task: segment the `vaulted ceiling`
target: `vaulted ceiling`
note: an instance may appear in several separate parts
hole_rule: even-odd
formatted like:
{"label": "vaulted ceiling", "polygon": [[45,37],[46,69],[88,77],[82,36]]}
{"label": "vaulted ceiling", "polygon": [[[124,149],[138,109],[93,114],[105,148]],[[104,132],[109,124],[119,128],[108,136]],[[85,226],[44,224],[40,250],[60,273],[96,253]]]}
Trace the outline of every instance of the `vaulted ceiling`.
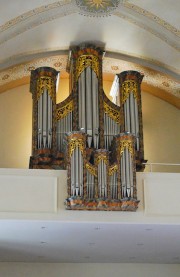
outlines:
{"label": "vaulted ceiling", "polygon": [[[121,1],[118,7],[114,10],[110,16],[99,17],[82,15],[82,11],[78,7],[75,0],[63,0],[59,1],[51,0],[33,0],[29,1],[19,0],[0,0],[0,92],[8,88],[9,84],[29,76],[31,68],[38,66],[46,65],[56,67],[57,70],[65,71],[66,64],[69,47],[84,42],[92,42],[104,47],[106,52],[103,67],[103,71],[108,75],[116,74],[124,70],[131,69],[143,72],[145,76],[143,84],[143,88],[148,92],[165,100],[178,107],[180,106],[180,86],[178,82],[179,76],[179,55],[180,45],[179,16],[180,2],[176,0],[141,0]],[[97,4],[103,2],[103,0],[85,0],[87,5]]]}

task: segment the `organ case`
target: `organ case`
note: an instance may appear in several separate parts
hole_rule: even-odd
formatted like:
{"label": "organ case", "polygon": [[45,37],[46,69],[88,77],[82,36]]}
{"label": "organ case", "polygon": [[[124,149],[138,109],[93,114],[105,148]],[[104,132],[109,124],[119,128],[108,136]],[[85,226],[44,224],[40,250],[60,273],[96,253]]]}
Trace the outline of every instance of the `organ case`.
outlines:
{"label": "organ case", "polygon": [[98,210],[135,211],[138,206],[136,182],[136,170],[142,170],[144,161],[142,119],[141,104],[140,85],[143,77],[139,72],[131,71],[122,72],[118,75],[119,81],[120,106],[114,104],[107,98],[103,90],[102,81],[102,75],[103,49],[90,45],[83,45],[71,48],[68,68],[70,75],[70,94],[68,98],[60,103],[56,104],[56,81],[58,73],[56,70],[49,68],[40,68],[31,72],[31,91],[33,95],[33,147],[32,156],[30,159],[30,168],[38,168],[67,169],[67,190],[68,194],[65,203],[67,209],[78,210]]}

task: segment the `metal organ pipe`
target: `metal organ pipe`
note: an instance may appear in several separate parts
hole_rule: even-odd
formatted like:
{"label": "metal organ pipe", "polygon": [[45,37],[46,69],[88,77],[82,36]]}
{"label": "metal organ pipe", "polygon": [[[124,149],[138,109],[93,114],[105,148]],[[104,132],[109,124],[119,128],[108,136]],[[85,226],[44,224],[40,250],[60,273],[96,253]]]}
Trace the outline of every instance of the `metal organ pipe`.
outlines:
{"label": "metal organ pipe", "polygon": [[129,197],[130,182],[130,175],[129,171],[130,173],[130,167],[129,169],[130,165],[129,160],[128,150],[129,149],[125,148],[125,165],[126,179],[126,186],[127,196]]}
{"label": "metal organ pipe", "polygon": [[52,100],[49,94],[47,89],[46,88],[42,94],[41,94],[39,99],[38,102],[38,149],[43,148],[51,148],[52,142]]}
{"label": "metal organ pipe", "polygon": [[97,77],[93,70],[92,71],[92,98],[93,116],[92,115],[93,123],[93,136],[94,146],[97,150],[98,146],[98,141],[99,123],[99,116],[98,93],[98,82]]}
{"label": "metal organ pipe", "polygon": [[78,197],[79,193],[79,167],[78,169],[79,165],[79,161],[78,157],[79,159],[78,155],[79,157],[78,153],[79,155],[78,151],[78,147],[76,147],[74,151],[75,151],[75,153],[74,157],[75,157],[74,161],[75,173],[75,178],[76,190],[76,194]]}
{"label": "metal organ pipe", "polygon": [[105,149],[107,149],[108,150],[111,145],[111,144],[113,137],[114,136],[120,133],[120,124],[118,123],[116,123],[116,121],[109,117],[107,113],[104,113],[104,129],[105,145]]}
{"label": "metal organ pipe", "polygon": [[107,167],[104,161],[102,160],[101,160],[98,165],[98,183],[99,195],[100,199],[102,197],[104,197],[102,198],[107,197],[107,174],[106,176],[107,172]]}
{"label": "metal organ pipe", "polygon": [[90,199],[94,198],[94,177],[91,173],[87,171],[87,197]]}
{"label": "metal organ pipe", "polygon": [[137,100],[134,96],[133,92],[130,92],[129,97],[130,98],[127,98],[124,104],[125,125],[125,131],[134,134],[136,137],[136,150],[140,151],[139,150],[139,126],[138,109]]}
{"label": "metal organ pipe", "polygon": [[40,149],[42,145],[42,121],[43,123],[42,116],[42,93],[41,95],[38,102],[38,149]]}
{"label": "metal organ pipe", "polygon": [[129,151],[129,156],[130,170],[130,195],[132,198],[134,194],[133,183],[133,172],[132,159],[131,154]]}
{"label": "metal organ pipe", "polygon": [[126,132],[131,132],[130,125],[130,110],[129,99],[128,97],[125,103],[124,102],[125,114],[125,128]]}
{"label": "metal organ pipe", "polygon": [[132,159],[131,154],[128,149],[129,148],[125,148],[122,154],[121,159],[121,174],[122,192],[122,197],[133,197],[133,172]]}
{"label": "metal organ pipe", "polygon": [[83,159],[81,151],[79,148],[80,147],[76,147],[73,152],[71,158],[71,192],[73,196],[83,196]]}
{"label": "metal organ pipe", "polygon": [[79,176],[79,182],[80,192],[80,196],[84,195],[83,194],[83,161],[82,154],[79,148],[78,149],[78,158],[79,158],[78,162]]}
{"label": "metal organ pipe", "polygon": [[116,199],[118,198],[117,193],[117,172],[115,172],[111,175],[113,176],[110,176],[110,187],[111,189],[110,188],[111,197],[112,199]]}
{"label": "metal organ pipe", "polygon": [[130,121],[131,125],[130,123],[131,129],[131,133],[135,135],[136,133],[136,126],[135,117],[134,108],[135,110],[134,103],[134,96],[132,92],[131,92],[129,96],[130,106]]}
{"label": "metal organ pipe", "polygon": [[48,148],[51,148],[52,136],[52,102],[50,97],[48,93]]}
{"label": "metal organ pipe", "polygon": [[63,141],[65,133],[71,132],[72,130],[72,112],[69,112],[67,115],[57,121],[57,147],[58,151],[64,152],[63,151]]}
{"label": "metal organ pipe", "polygon": [[136,132],[136,148],[138,152],[139,150],[139,121],[138,110],[137,99],[134,99],[135,114],[135,118]]}
{"label": "metal organ pipe", "polygon": [[75,178],[74,163],[74,159],[75,151],[73,151],[71,158],[71,195],[74,196],[75,196]]}
{"label": "metal organ pipe", "polygon": [[78,85],[79,117],[79,128],[88,134],[88,147],[92,147],[92,141],[95,148],[98,148],[98,143],[99,139],[98,134],[99,125],[99,121],[98,88],[98,80],[96,75],[92,69],[91,67],[87,67],[81,74],[79,78]]}
{"label": "metal organ pipe", "polygon": [[84,129],[85,133],[86,131],[86,108],[85,110],[86,104],[86,95],[85,80],[85,72],[84,70],[81,74],[80,80],[81,84],[81,88],[82,100],[79,101],[82,103],[81,106],[81,115],[80,113],[81,119],[80,119],[81,124],[80,127]]}
{"label": "metal organ pipe", "polygon": [[88,67],[85,69],[86,73],[86,116],[86,124],[88,139],[88,144],[89,148],[91,147],[92,139],[92,128],[93,130],[92,121],[92,116],[93,118],[92,111],[92,97],[91,92],[92,94],[91,85],[92,85],[91,78],[91,70],[93,70],[89,67]]}
{"label": "metal organ pipe", "polygon": [[123,151],[121,158],[121,175],[122,191],[122,197],[125,197],[126,195],[126,178],[125,163],[125,152]]}

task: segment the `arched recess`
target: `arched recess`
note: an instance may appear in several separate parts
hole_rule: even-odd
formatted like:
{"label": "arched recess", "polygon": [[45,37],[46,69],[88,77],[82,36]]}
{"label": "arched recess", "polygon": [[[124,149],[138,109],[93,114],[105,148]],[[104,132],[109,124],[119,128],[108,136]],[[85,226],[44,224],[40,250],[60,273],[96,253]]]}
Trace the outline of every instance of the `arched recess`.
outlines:
{"label": "arched recess", "polygon": [[[180,108],[179,87],[179,83],[170,76],[167,75],[155,70],[127,61],[127,62],[117,59],[106,57],[104,59],[103,73],[104,71],[103,77],[104,81],[109,81],[109,87],[113,79],[114,75],[125,70],[135,70],[139,71],[144,74],[144,78],[142,84],[142,89],[147,92],[173,105],[178,108]],[[48,56],[45,58],[41,58],[24,63],[19,64],[13,67],[8,68],[4,70],[0,71],[0,93],[4,92],[8,90],[22,85],[29,84],[30,80],[30,74],[31,70],[41,66],[48,66],[52,67],[61,72],[60,75],[61,80],[69,79],[69,75],[66,71],[67,59],[67,55],[59,55],[57,56]],[[64,100],[60,98],[60,101]]]}

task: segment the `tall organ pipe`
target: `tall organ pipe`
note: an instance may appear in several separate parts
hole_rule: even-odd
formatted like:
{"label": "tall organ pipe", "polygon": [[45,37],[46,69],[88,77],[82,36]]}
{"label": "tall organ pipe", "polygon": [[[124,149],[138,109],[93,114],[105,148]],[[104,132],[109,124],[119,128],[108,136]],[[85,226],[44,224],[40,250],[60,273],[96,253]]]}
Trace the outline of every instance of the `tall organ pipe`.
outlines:
{"label": "tall organ pipe", "polygon": [[[49,153],[53,154],[56,150],[56,123],[55,125],[56,117],[55,119],[56,111],[56,83],[57,77],[59,72],[52,68],[48,67],[41,67],[34,70],[32,70],[31,73],[30,92],[31,91],[33,95],[33,137],[32,144],[33,156],[41,153],[40,149],[47,149]],[[32,159],[33,163],[35,161]]]}
{"label": "tall organ pipe", "polygon": [[79,110],[79,129],[82,131],[86,132],[88,135],[88,147],[92,147],[92,141],[95,148],[98,148],[98,134],[99,124],[98,91],[98,80],[96,75],[92,69],[91,67],[87,67],[81,74],[78,81],[78,98],[79,106],[78,104]]}
{"label": "tall organ pipe", "polygon": [[119,78],[120,94],[121,110],[120,108],[121,113],[121,117],[124,118],[124,122],[122,122],[121,127],[121,131],[124,132],[129,132],[135,135],[136,137],[136,151],[137,149],[136,158],[136,165],[138,169],[143,169],[144,167],[141,162],[145,162],[144,157],[143,134],[142,122],[141,99],[141,90],[140,86],[143,78],[142,74],[136,71],[125,71],[118,74]]}

